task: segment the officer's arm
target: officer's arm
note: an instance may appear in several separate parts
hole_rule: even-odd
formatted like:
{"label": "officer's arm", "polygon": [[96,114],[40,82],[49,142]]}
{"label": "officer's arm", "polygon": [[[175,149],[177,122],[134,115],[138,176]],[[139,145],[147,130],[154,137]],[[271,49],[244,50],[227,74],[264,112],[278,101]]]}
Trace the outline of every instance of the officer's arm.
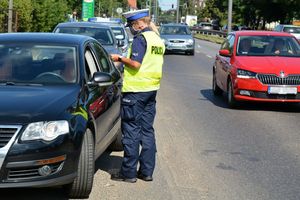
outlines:
{"label": "officer's arm", "polygon": [[129,58],[123,57],[117,54],[111,54],[111,57],[114,62],[118,62],[118,61],[123,63],[128,67],[129,67],[133,69],[139,69],[141,65],[142,64],[138,62]]}

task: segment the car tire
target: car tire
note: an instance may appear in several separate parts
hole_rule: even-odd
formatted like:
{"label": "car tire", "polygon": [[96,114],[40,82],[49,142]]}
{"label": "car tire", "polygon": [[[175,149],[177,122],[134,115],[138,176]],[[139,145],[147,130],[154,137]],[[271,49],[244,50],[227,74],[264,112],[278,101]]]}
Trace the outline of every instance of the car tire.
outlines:
{"label": "car tire", "polygon": [[115,139],[109,147],[109,150],[116,151],[123,151],[122,137],[122,133],[121,129],[119,129],[117,135]]}
{"label": "car tire", "polygon": [[222,94],[222,90],[221,89],[217,84],[216,79],[216,75],[214,70],[213,73],[213,77],[212,86],[213,94],[216,96],[220,96]]}
{"label": "car tire", "polygon": [[88,198],[90,193],[92,189],[94,174],[95,167],[94,154],[94,139],[92,133],[88,128],[85,134],[84,134],[82,146],[79,158],[78,166],[77,175],[73,182],[68,185],[65,186],[65,189],[69,198]]}
{"label": "car tire", "polygon": [[236,108],[238,103],[237,102],[235,98],[234,97],[233,88],[231,80],[229,80],[228,83],[227,98],[228,104],[230,108]]}

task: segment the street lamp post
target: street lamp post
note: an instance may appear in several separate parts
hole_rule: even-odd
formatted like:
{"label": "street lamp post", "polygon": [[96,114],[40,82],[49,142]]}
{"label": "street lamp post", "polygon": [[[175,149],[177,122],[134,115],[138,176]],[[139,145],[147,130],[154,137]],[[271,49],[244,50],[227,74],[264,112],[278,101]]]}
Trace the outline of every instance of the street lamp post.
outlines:
{"label": "street lamp post", "polygon": [[228,24],[227,27],[228,25],[227,29],[229,34],[231,32],[232,22],[232,3],[233,5],[232,0],[229,0],[228,9]]}
{"label": "street lamp post", "polygon": [[12,22],[13,8],[13,0],[9,0],[8,16],[8,32],[12,32]]}
{"label": "street lamp post", "polygon": [[177,6],[176,19],[176,23],[179,23],[179,0],[177,0]]}

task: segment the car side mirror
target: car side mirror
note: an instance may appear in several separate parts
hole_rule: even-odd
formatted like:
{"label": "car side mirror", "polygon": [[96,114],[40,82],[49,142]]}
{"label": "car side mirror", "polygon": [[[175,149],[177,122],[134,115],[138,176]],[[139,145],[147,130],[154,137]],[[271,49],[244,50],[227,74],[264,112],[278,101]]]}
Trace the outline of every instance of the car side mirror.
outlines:
{"label": "car side mirror", "polygon": [[231,54],[229,50],[227,49],[223,49],[219,50],[219,55],[226,57],[231,57]]}
{"label": "car side mirror", "polygon": [[93,85],[97,84],[101,87],[105,86],[109,86],[113,84],[112,76],[108,73],[102,72],[95,72],[93,75],[92,82],[87,83]]}
{"label": "car side mirror", "polygon": [[125,44],[126,43],[122,40],[117,40],[117,43],[118,47],[123,47]]}

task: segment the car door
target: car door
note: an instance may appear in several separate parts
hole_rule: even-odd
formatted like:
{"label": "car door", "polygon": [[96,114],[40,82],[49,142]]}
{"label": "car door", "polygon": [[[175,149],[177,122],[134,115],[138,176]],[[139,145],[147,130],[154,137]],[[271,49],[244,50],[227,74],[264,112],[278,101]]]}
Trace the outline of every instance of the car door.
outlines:
{"label": "car door", "polygon": [[109,56],[102,46],[97,42],[92,42],[91,45],[95,53],[96,62],[100,68],[100,70],[104,72],[109,73],[112,77],[113,84],[106,87],[105,94],[106,99],[105,100],[105,111],[104,113],[106,121],[106,134],[112,129],[115,123],[116,123],[120,116],[120,108],[121,88],[121,84],[122,82],[120,73],[116,68],[111,60]]}
{"label": "car door", "polygon": [[[95,120],[96,124],[96,128],[95,132],[96,136],[96,144],[99,144],[106,135],[108,131],[110,126],[111,126],[110,117],[107,112],[109,108],[109,96],[108,98],[109,90],[109,86],[100,86],[96,84],[87,84],[89,92],[88,101],[88,107],[89,111],[93,116]],[[85,63],[86,83],[91,82],[94,73],[103,71],[99,64],[98,59],[94,50],[91,43],[87,45],[84,53],[85,59]]]}
{"label": "car door", "polygon": [[[228,57],[219,55],[218,54],[216,63],[217,67],[217,83],[225,92],[227,89],[227,81],[228,73],[230,73],[231,65],[230,63],[231,57]],[[235,39],[235,36],[233,35],[229,35],[224,43],[222,44],[221,49],[225,49],[229,50],[229,51],[232,56],[233,52],[233,47]]]}

